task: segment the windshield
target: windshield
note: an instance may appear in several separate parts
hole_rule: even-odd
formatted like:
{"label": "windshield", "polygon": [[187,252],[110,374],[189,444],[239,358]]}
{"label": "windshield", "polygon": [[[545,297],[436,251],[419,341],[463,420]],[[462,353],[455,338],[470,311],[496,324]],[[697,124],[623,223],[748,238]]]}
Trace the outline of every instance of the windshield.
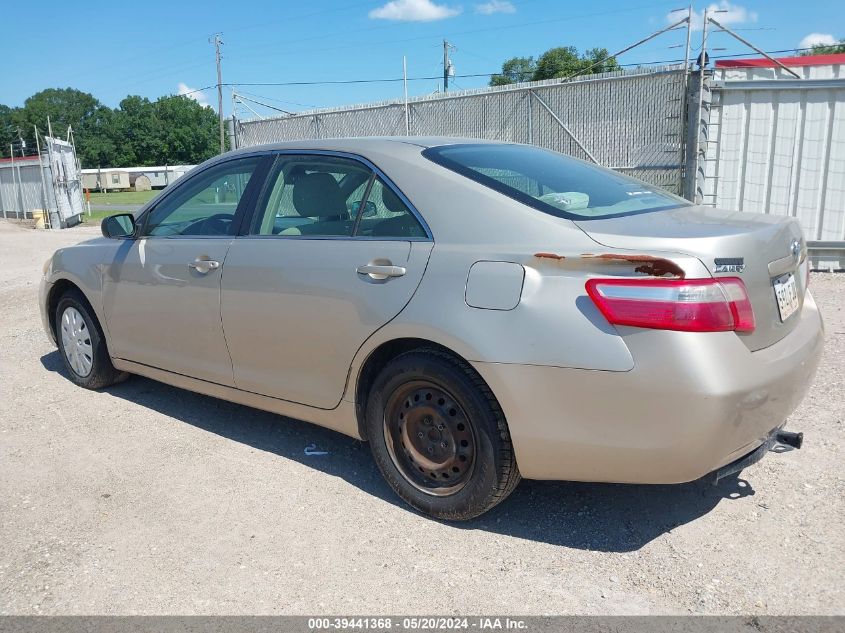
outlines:
{"label": "windshield", "polygon": [[427,148],[422,154],[430,160],[523,203],[549,214],[570,219],[595,219],[649,212],[688,205],[687,201],[646,183],[559,153],[533,146],[510,144],[458,144]]}

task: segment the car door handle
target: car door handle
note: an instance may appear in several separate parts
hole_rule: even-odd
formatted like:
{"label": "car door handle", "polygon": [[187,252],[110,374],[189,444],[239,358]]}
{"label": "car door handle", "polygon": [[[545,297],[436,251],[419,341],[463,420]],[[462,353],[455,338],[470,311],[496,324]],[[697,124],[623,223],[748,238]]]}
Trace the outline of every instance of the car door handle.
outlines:
{"label": "car door handle", "polygon": [[212,260],[200,258],[197,258],[187,266],[202,274],[206,274],[212,270],[218,269],[220,266],[220,262]]}
{"label": "car door handle", "polygon": [[406,269],[403,267],[391,265],[382,265],[368,264],[357,267],[357,274],[366,275],[375,280],[383,280],[395,277],[400,277],[406,274]]}

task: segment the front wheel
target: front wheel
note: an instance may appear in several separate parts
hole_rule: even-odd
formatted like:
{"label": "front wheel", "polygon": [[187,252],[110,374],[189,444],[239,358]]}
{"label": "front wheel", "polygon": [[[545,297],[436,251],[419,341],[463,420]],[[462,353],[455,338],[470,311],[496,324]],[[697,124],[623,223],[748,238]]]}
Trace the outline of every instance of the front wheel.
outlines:
{"label": "front wheel", "polygon": [[90,389],[98,389],[124,380],[129,375],[115,369],[111,362],[102,331],[87,301],[81,293],[75,290],[68,290],[59,300],[54,317],[59,350],[70,378],[77,385]]}
{"label": "front wheel", "polygon": [[366,425],[371,448],[380,471],[397,494],[413,507],[436,518],[452,520],[468,520],[480,515],[502,501],[513,491],[520,479],[504,415],[494,396],[478,374],[465,362],[437,349],[421,349],[402,354],[386,365],[375,380],[367,402]]}

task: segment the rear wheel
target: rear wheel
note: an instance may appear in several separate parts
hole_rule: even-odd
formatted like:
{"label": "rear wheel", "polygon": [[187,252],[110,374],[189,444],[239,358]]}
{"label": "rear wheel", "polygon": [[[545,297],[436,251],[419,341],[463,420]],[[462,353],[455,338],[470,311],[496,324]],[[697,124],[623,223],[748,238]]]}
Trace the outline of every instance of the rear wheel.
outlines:
{"label": "rear wheel", "polygon": [[367,402],[366,423],[368,436],[375,459],[384,477],[401,498],[422,512],[441,519],[468,520],[485,512],[503,500],[513,491],[520,479],[506,422],[497,401],[481,378],[468,364],[437,349],[421,349],[400,355],[385,366],[374,382]]}
{"label": "rear wheel", "polygon": [[90,389],[98,389],[115,383],[125,379],[129,375],[115,369],[111,362],[101,329],[86,299],[78,290],[68,290],[59,300],[54,317],[59,350],[71,380],[78,385]]}

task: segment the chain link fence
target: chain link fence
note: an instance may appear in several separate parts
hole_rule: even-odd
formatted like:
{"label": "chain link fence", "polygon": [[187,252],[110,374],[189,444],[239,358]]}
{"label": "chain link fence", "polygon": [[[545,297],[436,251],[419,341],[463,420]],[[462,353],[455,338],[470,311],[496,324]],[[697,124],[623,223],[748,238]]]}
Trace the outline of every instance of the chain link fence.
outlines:
{"label": "chain link fence", "polygon": [[459,136],[533,144],[599,163],[680,194],[684,175],[684,120],[687,73],[680,67],[671,66],[591,75],[569,81],[551,80],[421,97],[356,106],[308,111],[278,118],[235,122],[235,134],[238,147],[291,140],[367,136]]}

